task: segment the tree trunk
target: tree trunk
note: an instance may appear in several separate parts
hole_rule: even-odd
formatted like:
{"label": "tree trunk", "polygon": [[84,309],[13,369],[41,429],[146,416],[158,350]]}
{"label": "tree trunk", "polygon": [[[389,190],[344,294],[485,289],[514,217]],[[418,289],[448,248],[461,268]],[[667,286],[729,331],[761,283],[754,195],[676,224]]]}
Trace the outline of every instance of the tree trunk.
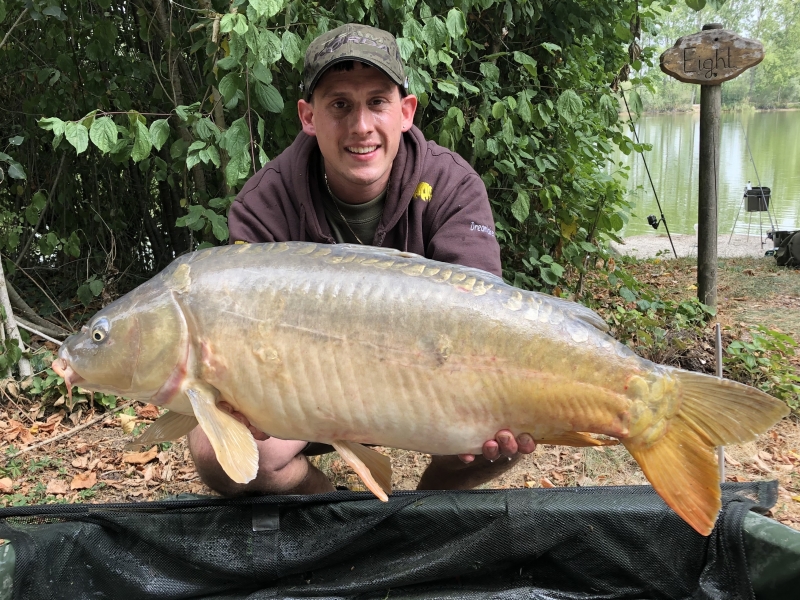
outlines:
{"label": "tree trunk", "polygon": [[[0,259],[0,302],[5,312],[5,331],[8,337],[16,341],[21,351],[25,350],[15,319],[7,291],[2,263]],[[18,363],[20,378],[23,379],[30,377],[32,373],[30,362],[23,356]]]}

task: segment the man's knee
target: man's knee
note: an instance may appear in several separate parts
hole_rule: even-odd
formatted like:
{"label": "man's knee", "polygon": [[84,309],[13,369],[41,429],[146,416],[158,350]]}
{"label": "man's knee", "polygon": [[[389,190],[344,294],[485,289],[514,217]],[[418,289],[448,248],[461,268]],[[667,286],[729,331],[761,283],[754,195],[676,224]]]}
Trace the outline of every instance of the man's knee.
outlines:
{"label": "man's knee", "polygon": [[310,466],[306,458],[300,453],[306,443],[301,442],[270,439],[256,442],[259,453],[259,468],[255,479],[245,484],[235,482],[224,472],[208,439],[202,429],[197,427],[188,435],[189,447],[199,476],[206,485],[224,496],[235,496],[247,494],[290,493],[300,487],[307,478]]}

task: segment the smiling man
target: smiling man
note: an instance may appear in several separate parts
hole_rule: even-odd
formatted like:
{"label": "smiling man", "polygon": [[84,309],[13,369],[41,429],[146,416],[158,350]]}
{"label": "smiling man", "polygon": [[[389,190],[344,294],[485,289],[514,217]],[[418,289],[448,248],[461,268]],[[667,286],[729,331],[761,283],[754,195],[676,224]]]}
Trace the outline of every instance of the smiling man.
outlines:
{"label": "smiling man", "polygon": [[[449,150],[427,140],[413,122],[418,99],[408,93],[404,66],[394,37],[383,30],[351,23],[323,34],[312,42],[305,55],[304,86],[305,98],[297,102],[302,131],[289,148],[255,174],[241,190],[228,215],[232,243],[291,241],[368,244],[413,252],[431,259],[474,267],[501,275],[499,247],[495,238],[493,217],[484,183],[464,159]],[[221,469],[203,431],[198,427],[189,434],[189,444],[199,475],[208,486],[227,496],[245,493],[321,493],[334,489],[326,477],[308,462],[306,456],[333,450],[328,446],[268,438],[256,431],[260,455],[258,476],[247,485],[235,484]],[[530,435],[523,434],[517,439],[507,430],[485,443],[482,456],[435,456],[419,481],[419,489],[468,489],[493,479],[510,468],[520,453],[530,453],[536,447]]]}

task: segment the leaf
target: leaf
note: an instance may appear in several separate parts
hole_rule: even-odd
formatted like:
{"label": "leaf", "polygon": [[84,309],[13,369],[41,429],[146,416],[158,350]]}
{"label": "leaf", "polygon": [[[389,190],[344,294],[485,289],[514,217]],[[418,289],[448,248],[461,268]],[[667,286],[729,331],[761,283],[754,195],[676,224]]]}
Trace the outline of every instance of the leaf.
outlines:
{"label": "leaf", "polygon": [[79,300],[84,306],[88,308],[93,298],[93,294],[92,294],[88,284],[83,284],[77,288],[76,294]]}
{"label": "leaf", "polygon": [[94,486],[97,482],[96,472],[92,471],[87,471],[89,472],[80,473],[75,476],[70,484],[70,489],[73,490],[88,489]]}
{"label": "leaf", "polygon": [[103,281],[99,279],[93,279],[88,283],[91,293],[96,297],[100,295],[103,291],[104,285]]}
{"label": "leaf", "polygon": [[225,171],[226,182],[232,187],[238,184],[238,182],[248,176],[250,172],[251,160],[247,145],[234,153],[229,152],[230,158]]}
{"label": "leaf", "polygon": [[132,464],[145,464],[157,458],[158,452],[158,446],[154,446],[149,450],[144,452],[123,454],[122,461],[123,463]]}
{"label": "leaf", "polygon": [[89,134],[91,140],[98,149],[104,154],[109,153],[117,142],[118,136],[118,131],[116,125],[112,119],[108,117],[101,117],[93,121]]}
{"label": "leaf", "polygon": [[284,102],[278,90],[272,85],[265,85],[260,82],[255,82],[255,90],[256,96],[260,104],[268,111],[274,113],[281,113],[284,107]]}
{"label": "leaf", "polygon": [[606,125],[611,126],[615,124],[619,119],[618,110],[618,106],[614,99],[609,95],[603,95],[600,99],[600,106],[601,114]]}
{"label": "leaf", "polygon": [[32,205],[39,211],[43,210],[47,203],[47,199],[45,195],[42,191],[38,191],[32,196],[31,201]]}
{"label": "leaf", "polygon": [[249,3],[260,17],[264,17],[269,18],[274,16],[280,12],[283,7],[284,1],[282,0],[249,0]]}
{"label": "leaf", "polygon": [[139,120],[137,119],[135,123],[135,136],[133,148],[131,156],[134,162],[139,162],[148,156],[152,148],[152,144],[147,127]]}
{"label": "leaf", "polygon": [[13,145],[18,146],[22,144],[24,140],[24,137],[18,135],[13,137],[8,140],[11,145]]}
{"label": "leaf", "polygon": [[693,10],[698,11],[702,10],[706,4],[706,0],[685,0],[686,5]]}
{"label": "leaf", "polygon": [[268,67],[280,60],[282,53],[282,44],[281,39],[270,30],[263,30],[259,33],[258,40],[259,53],[258,51],[259,62]]}
{"label": "leaf", "polygon": [[66,17],[59,5],[51,5],[46,7],[42,10],[42,14],[53,17],[61,21],[65,21]]}
{"label": "leaf", "polygon": [[65,136],[67,140],[76,150],[77,154],[80,154],[88,148],[89,137],[87,128],[81,124],[72,122],[67,122],[65,126]]}
{"label": "leaf", "polygon": [[531,57],[528,54],[517,51],[513,52],[513,57],[516,62],[522,65],[531,76],[536,76],[537,72],[536,68],[538,63]]}
{"label": "leaf", "polygon": [[48,482],[45,493],[48,495],[63,495],[68,494],[70,490],[69,487],[65,481],[57,479],[52,479]]}
{"label": "leaf", "polygon": [[446,25],[438,16],[428,19],[422,30],[422,38],[429,47],[437,50],[445,45],[448,37],[448,33]]}
{"label": "leaf", "polygon": [[530,199],[528,194],[523,191],[519,191],[515,201],[511,206],[511,210],[512,214],[518,222],[523,223],[528,218],[530,210]]}
{"label": "leaf", "polygon": [[547,42],[543,42],[541,45],[542,49],[543,48],[551,54],[553,54],[556,52],[561,52],[561,49],[562,50],[560,46],[552,43]]}
{"label": "leaf", "polygon": [[618,38],[624,42],[629,43],[633,38],[630,28],[627,24],[621,22],[617,22],[614,27],[614,32],[617,38]]}
{"label": "leaf", "polygon": [[542,280],[546,283],[550,285],[554,285],[558,283],[558,276],[554,273],[550,267],[540,268],[540,276]]}
{"label": "leaf", "polygon": [[219,91],[222,95],[226,102],[230,101],[236,97],[236,93],[240,87],[241,77],[238,73],[229,73],[220,80],[218,87]]}
{"label": "leaf", "polygon": [[157,151],[161,149],[163,145],[168,139],[170,131],[168,120],[164,119],[160,119],[152,122],[149,129],[149,133],[152,144],[156,149]]}
{"label": "leaf", "polygon": [[283,34],[281,39],[282,51],[283,55],[290,64],[294,65],[301,59],[303,55],[301,50],[300,39],[295,33],[287,29]]}
{"label": "leaf", "polygon": [[23,168],[20,163],[16,162],[9,163],[8,172],[9,176],[15,179],[26,179],[26,175]]}
{"label": "leaf", "polygon": [[415,46],[414,42],[410,39],[400,37],[396,39],[396,41],[403,61],[408,61],[410,57],[411,57],[415,50]]}
{"label": "leaf", "polygon": [[567,123],[572,123],[580,114],[583,110],[583,103],[580,98],[574,90],[568,89],[563,92],[559,97],[556,104],[559,114]]}
{"label": "leaf", "polygon": [[441,91],[452,95],[456,97],[458,96],[458,87],[454,84],[450,82],[446,81],[438,81],[437,86]]}
{"label": "leaf", "polygon": [[232,123],[223,136],[220,146],[228,152],[231,156],[242,150],[247,150],[250,142],[250,132],[245,118],[241,117]]}
{"label": "leaf", "polygon": [[479,67],[481,73],[487,80],[495,82],[499,80],[500,73],[500,69],[494,64],[490,62],[482,62]]}
{"label": "leaf", "polygon": [[212,227],[212,232],[216,239],[220,241],[228,240],[229,234],[227,223],[227,219],[225,216],[216,214],[209,210],[206,211],[208,219],[211,223]]}
{"label": "leaf", "polygon": [[638,115],[643,112],[643,104],[641,98],[639,94],[636,90],[631,90],[629,94],[629,101],[630,107],[633,112]]}
{"label": "leaf", "polygon": [[494,103],[491,110],[492,116],[496,119],[500,119],[505,116],[506,110],[505,105],[499,101]]}
{"label": "leaf", "polygon": [[260,62],[256,62],[251,71],[254,77],[260,82],[267,85],[273,82],[272,72]]}
{"label": "leaf", "polygon": [[452,8],[448,13],[446,20],[446,28],[451,38],[456,39],[461,38],[466,33],[467,27],[465,16],[462,11],[456,8]]}

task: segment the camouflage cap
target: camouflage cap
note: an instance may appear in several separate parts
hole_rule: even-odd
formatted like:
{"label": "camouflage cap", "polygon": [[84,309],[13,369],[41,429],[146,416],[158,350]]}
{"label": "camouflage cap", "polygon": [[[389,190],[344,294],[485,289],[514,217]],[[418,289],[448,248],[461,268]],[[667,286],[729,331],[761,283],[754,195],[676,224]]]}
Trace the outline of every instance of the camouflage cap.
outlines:
{"label": "camouflage cap", "polygon": [[306,51],[304,63],[304,88],[305,100],[309,100],[315,86],[326,69],[337,63],[355,60],[379,69],[403,89],[407,88],[407,81],[401,56],[394,36],[383,30],[355,23],[351,23],[339,27],[325,33],[313,40]]}

